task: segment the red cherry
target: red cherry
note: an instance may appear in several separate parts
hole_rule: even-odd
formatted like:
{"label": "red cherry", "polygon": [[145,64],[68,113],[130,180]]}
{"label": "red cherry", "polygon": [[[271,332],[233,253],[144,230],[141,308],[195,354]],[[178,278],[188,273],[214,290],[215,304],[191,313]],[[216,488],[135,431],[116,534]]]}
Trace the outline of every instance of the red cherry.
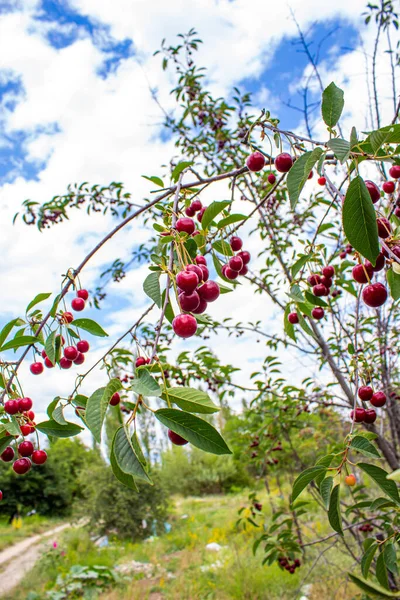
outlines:
{"label": "red cherry", "polygon": [[365,412],[366,412],[364,408],[359,408],[358,406],[355,410],[355,416],[353,409],[350,414],[350,418],[356,422],[363,422],[365,418]]}
{"label": "red cherry", "polygon": [[321,307],[315,307],[312,311],[312,317],[315,319],[319,320],[323,318],[325,313],[324,314],[324,309]]}
{"label": "red cherry", "polygon": [[208,302],[213,302],[218,298],[220,294],[220,290],[219,286],[216,282],[209,280],[202,285],[198,288],[198,292],[199,296]]}
{"label": "red cherry", "polygon": [[346,258],[347,257],[347,253],[344,251],[345,252],[341,252],[339,255],[339,256],[342,260]]}
{"label": "red cherry", "polygon": [[308,176],[308,179],[311,179],[313,176],[313,171],[311,170]]}
{"label": "red cherry", "polygon": [[43,363],[39,362],[35,362],[30,365],[30,370],[32,374],[37,375],[43,373],[44,369]]}
{"label": "red cherry", "polygon": [[0,501],[2,501],[3,497],[3,493],[0,489]]}
{"label": "red cherry", "polygon": [[34,449],[32,442],[28,441],[23,441],[23,442],[19,444],[18,449],[19,454],[23,457],[27,457],[31,455],[33,453]]}
{"label": "red cherry", "polygon": [[324,284],[320,283],[316,285],[314,285],[312,290],[314,295],[318,297],[323,296],[325,296],[329,294],[329,290],[328,289]]}
{"label": "red cherry", "polygon": [[367,268],[367,270],[371,268],[372,268],[373,272],[378,272],[384,268],[385,264],[385,258],[384,253],[380,252],[377,257],[375,266],[374,266],[367,260],[365,261],[365,265]]}
{"label": "red cherry", "polygon": [[335,272],[334,266],[328,265],[322,268],[322,275],[325,277],[331,278],[334,276]]}
{"label": "red cherry", "polygon": [[27,416],[31,422],[32,421],[33,421],[35,417],[35,413],[31,410],[27,412]]}
{"label": "red cherry", "polygon": [[28,459],[30,458],[23,458],[16,460],[13,464],[13,469],[17,474],[21,475],[26,473],[30,470],[32,462]]}
{"label": "red cherry", "polygon": [[388,194],[390,194],[394,192],[395,188],[395,183],[392,181],[388,181],[384,182],[382,187],[384,192]]}
{"label": "red cherry", "polygon": [[389,170],[389,175],[394,179],[399,179],[400,177],[400,165],[393,165]]}
{"label": "red cherry", "polygon": [[307,281],[311,286],[315,286],[321,283],[321,276],[317,274],[312,274],[308,276]]}
{"label": "red cherry", "polygon": [[187,338],[192,337],[196,333],[197,327],[197,323],[196,319],[192,315],[186,314],[180,314],[173,319],[172,324],[173,329],[176,335],[183,338]]}
{"label": "red cherry", "polygon": [[199,305],[196,309],[192,309],[191,312],[195,314],[200,314],[204,313],[207,309],[207,301],[200,297],[200,301]]}
{"label": "red cherry", "polygon": [[74,319],[74,317],[72,313],[70,312],[65,312],[62,314],[63,320],[67,323],[71,323]]}
{"label": "red cherry", "polygon": [[80,365],[84,363],[85,361],[85,356],[83,353],[79,352],[75,360],[73,361],[75,365]]}
{"label": "red cherry", "polygon": [[182,446],[187,444],[189,442],[183,438],[179,435],[171,430],[168,430],[168,436],[171,442],[175,445]]}
{"label": "red cherry", "polygon": [[45,350],[42,350],[41,354],[42,358],[46,358],[47,356],[47,354]]}
{"label": "red cherry", "polygon": [[9,400],[4,403],[4,408],[6,413],[13,415],[19,412],[19,400]]}
{"label": "red cherry", "polygon": [[246,161],[246,165],[250,171],[257,172],[261,170],[262,170],[265,165],[265,157],[259,152],[257,151],[249,155]]}
{"label": "red cherry", "polygon": [[146,360],[145,358],[140,356],[140,357],[137,358],[135,364],[136,368],[137,368],[146,364]]}
{"label": "red cherry", "polygon": [[373,390],[372,387],[368,386],[361,386],[358,391],[358,397],[363,401],[368,401],[372,398],[373,394]]}
{"label": "red cherry", "polygon": [[369,283],[369,281],[373,275],[373,270],[372,265],[362,264],[358,264],[353,267],[352,272],[353,279],[360,284]]}
{"label": "red cherry", "polygon": [[183,311],[187,312],[191,312],[199,307],[200,301],[200,297],[197,291],[193,291],[193,292],[189,294],[183,293],[179,294],[179,303]]}
{"label": "red cherry", "polygon": [[201,267],[205,265],[192,264],[190,264],[186,267],[186,271],[195,273],[197,275],[198,279],[199,282],[203,280],[203,272],[201,268]]}
{"label": "red cherry", "polygon": [[367,188],[371,198],[372,202],[375,203],[379,200],[381,196],[380,191],[377,185],[373,182],[369,180],[367,180],[364,182]]}
{"label": "red cherry", "polygon": [[3,462],[8,462],[12,461],[15,455],[15,453],[12,447],[11,446],[7,446],[9,447],[6,447],[2,454],[0,456],[1,460],[5,461]]}
{"label": "red cherry", "polygon": [[202,272],[202,281],[207,281],[209,277],[209,271],[207,267],[203,265],[200,265],[200,268]]}
{"label": "red cherry", "polygon": [[250,262],[251,256],[249,252],[247,251],[241,251],[236,255],[239,256],[242,260],[244,265],[246,265]]}
{"label": "red cherry", "polygon": [[389,221],[385,218],[379,218],[377,219],[378,233],[379,237],[383,238],[384,239],[390,236],[391,234],[391,226]]}
{"label": "red cherry", "polygon": [[61,357],[59,364],[62,369],[67,369],[71,368],[72,364],[72,361],[64,357]]}
{"label": "red cherry", "polygon": [[185,213],[188,218],[189,217],[194,217],[196,212],[191,205],[187,207],[186,206]]}
{"label": "red cherry", "polygon": [[89,292],[85,289],[79,289],[81,290],[77,290],[77,297],[78,297],[84,300],[84,301],[88,300],[89,296]]}
{"label": "red cherry", "polygon": [[290,154],[286,153],[282,153],[276,157],[274,161],[275,166],[278,171],[282,173],[285,173],[289,171],[293,164],[293,160]]}
{"label": "red cherry", "polygon": [[362,296],[363,300],[368,306],[376,308],[382,305],[386,302],[388,295],[387,290],[382,283],[375,283],[367,286],[363,289]]}
{"label": "red cherry", "polygon": [[85,306],[85,301],[81,298],[74,298],[71,303],[71,306],[73,310],[79,312],[84,310]]}
{"label": "red cherry", "polygon": [[324,177],[319,177],[317,181],[319,185],[324,186],[325,186],[326,182],[326,178]]}
{"label": "red cherry", "polygon": [[202,265],[207,266],[207,262],[205,257],[202,255],[198,255],[195,257],[195,261],[197,265]]}
{"label": "red cherry", "polygon": [[182,271],[177,274],[176,279],[177,286],[183,291],[189,293],[193,292],[196,288],[199,283],[199,278],[195,272],[191,271]]}
{"label": "red cherry", "polygon": [[24,398],[19,399],[18,404],[19,408],[19,412],[24,412],[28,411],[32,408],[33,404],[32,400],[28,397],[24,397]]}
{"label": "red cherry", "polygon": [[371,405],[375,407],[381,407],[385,405],[386,403],[386,395],[381,391],[379,391],[374,393],[370,401]]}
{"label": "red cherry", "polygon": [[369,409],[365,411],[364,423],[365,422],[370,424],[374,423],[377,417],[375,410],[371,409]]}
{"label": "red cherry", "polygon": [[54,365],[47,356],[45,359],[45,363],[44,363],[47,368],[53,368],[54,366]]}
{"label": "red cherry", "polygon": [[33,428],[29,425],[21,425],[20,427],[22,435],[25,436],[26,436],[33,432],[32,429]]}
{"label": "red cherry", "polygon": [[236,251],[234,252],[241,250],[242,246],[243,246],[243,242],[241,238],[237,236],[233,236],[230,241],[230,245],[233,251]]}
{"label": "red cherry", "polygon": [[84,340],[80,340],[77,344],[77,350],[81,353],[85,353],[89,351],[90,346],[88,341]]}
{"label": "red cherry", "polygon": [[222,271],[225,278],[230,280],[234,280],[238,277],[239,273],[238,272],[233,270],[227,265],[225,265],[225,267]]}
{"label": "red cherry", "polygon": [[198,212],[197,217],[198,220],[201,224],[202,219],[207,207],[204,207]]}
{"label": "red cherry", "polygon": [[243,276],[247,274],[248,273],[248,269],[246,265],[245,264],[239,272],[240,273],[238,274]]}
{"label": "red cherry", "polygon": [[76,347],[74,346],[69,346],[64,349],[64,356],[69,360],[75,360],[78,355],[78,351]]}
{"label": "red cherry", "polygon": [[293,312],[288,314],[288,320],[292,325],[297,324],[299,323],[299,319],[297,313]]}
{"label": "red cherry", "polygon": [[202,204],[200,200],[199,199],[195,199],[191,204],[192,209],[196,212],[200,211],[202,208]]}
{"label": "red cherry", "polygon": [[177,220],[176,225],[176,230],[179,232],[184,232],[190,235],[195,231],[195,224],[192,218],[182,217]]}
{"label": "red cherry", "polygon": [[326,277],[324,276],[322,277],[321,278],[321,282],[319,282],[325,286],[325,287],[329,289],[333,285],[333,281],[330,277]]}
{"label": "red cherry", "polygon": [[38,450],[34,451],[31,457],[33,463],[37,465],[41,465],[45,463],[47,459],[47,453],[43,450]]}
{"label": "red cherry", "polygon": [[270,173],[267,178],[268,182],[272,185],[275,184],[276,180],[276,178],[275,174],[271,173]]}
{"label": "red cherry", "polygon": [[233,270],[233,271],[237,271],[240,272],[240,270],[244,267],[243,262],[240,256],[235,256],[231,258],[230,258],[228,262],[229,268]]}
{"label": "red cherry", "polygon": [[115,406],[119,404],[120,402],[120,394],[117,392],[115,392],[111,398],[110,401],[110,405]]}

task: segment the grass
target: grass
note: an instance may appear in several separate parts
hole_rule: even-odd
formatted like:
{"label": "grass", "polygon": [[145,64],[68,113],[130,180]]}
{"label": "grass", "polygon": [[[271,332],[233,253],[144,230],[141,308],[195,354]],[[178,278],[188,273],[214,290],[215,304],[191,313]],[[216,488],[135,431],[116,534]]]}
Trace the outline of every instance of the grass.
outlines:
{"label": "grass", "polygon": [[[305,578],[319,555],[321,548],[311,546],[306,563],[292,575],[274,565],[270,567],[262,566],[262,547],[255,557],[250,549],[256,537],[256,530],[240,531],[235,526],[238,508],[246,504],[247,494],[243,492],[235,495],[211,496],[200,498],[176,498],[171,519],[172,530],[162,536],[135,544],[114,540],[105,548],[96,548],[87,531],[71,530],[61,534],[58,549],[48,551],[40,567],[35,568],[12,595],[4,600],[25,600],[30,589],[36,591],[40,599],[45,597],[44,592],[52,586],[58,574],[64,574],[75,564],[113,566],[129,564],[132,560],[151,565],[151,574],[131,573],[121,584],[99,596],[100,600],[292,600],[300,598]],[[339,542],[321,555],[307,582],[313,585],[307,593],[308,600],[351,600],[357,593],[356,588],[347,582],[346,572],[355,568],[350,558],[342,552]],[[325,518],[316,512],[313,527],[321,535],[330,534]],[[223,548],[218,552],[207,551],[206,544],[217,542]],[[304,526],[303,535],[312,539],[310,528]],[[275,491],[275,503],[280,504],[279,493]],[[267,506],[266,498],[260,493],[260,500]]]}
{"label": "grass", "polygon": [[31,515],[33,516],[23,518],[18,521],[14,521],[13,524],[9,524],[7,519],[0,519],[0,551],[28,537],[44,532],[57,526],[61,522],[60,519],[51,519],[39,516],[40,515]]}

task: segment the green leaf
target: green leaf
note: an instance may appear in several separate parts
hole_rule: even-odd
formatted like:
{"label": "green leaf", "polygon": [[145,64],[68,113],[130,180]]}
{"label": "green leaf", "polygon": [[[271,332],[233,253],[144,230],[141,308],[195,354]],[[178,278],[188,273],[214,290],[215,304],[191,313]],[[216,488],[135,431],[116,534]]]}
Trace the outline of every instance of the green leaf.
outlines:
{"label": "green leaf", "polygon": [[296,284],[293,284],[290,290],[289,297],[293,299],[296,302],[305,302],[305,299],[303,295],[300,287]]}
{"label": "green leaf", "polygon": [[58,306],[61,298],[61,294],[58,294],[55,298],[53,302],[53,304],[50,310],[50,315],[53,319],[54,318],[57,312]]}
{"label": "green leaf", "polygon": [[289,336],[294,342],[296,342],[296,338],[295,329],[294,325],[289,322],[288,317],[288,316],[291,311],[290,305],[287,305],[285,309],[284,316],[284,328],[285,334]]}
{"label": "green leaf", "polygon": [[58,396],[51,401],[47,408],[47,411],[46,411],[49,418],[52,419],[52,416],[53,412],[61,398]]}
{"label": "green leaf", "polygon": [[87,318],[82,318],[78,319],[75,319],[72,323],[73,326],[83,330],[87,331],[93,335],[100,337],[107,337],[108,335],[97,322]]}
{"label": "green leaf", "polygon": [[332,82],[323,92],[322,97],[322,104],[321,108],[323,120],[328,127],[331,128],[335,126],[339,120],[344,106],[344,92]]}
{"label": "green leaf", "polygon": [[39,303],[45,300],[51,296],[52,295],[51,291],[50,293],[39,293],[28,305],[26,309],[26,313],[28,313],[30,310],[32,308]]}
{"label": "green leaf", "polygon": [[193,163],[192,161],[180,161],[175,167],[172,172],[171,176],[172,180],[176,183],[177,182],[182,171],[183,171],[188,167],[194,164]]}
{"label": "green leaf", "polygon": [[138,458],[144,467],[148,466],[147,465],[147,462],[142,451],[136,432],[134,432],[131,438],[131,442],[135,452]]}
{"label": "green leaf", "polygon": [[386,568],[384,556],[383,552],[381,552],[378,557],[376,562],[376,566],[375,573],[378,580],[381,585],[389,590],[388,575],[387,568]]}
{"label": "green leaf", "polygon": [[150,374],[146,369],[140,369],[137,374],[131,385],[131,389],[137,394],[145,396],[161,396],[162,391],[160,387],[154,378]]}
{"label": "green leaf", "polygon": [[148,483],[152,483],[146,471],[136,453],[132,444],[131,440],[128,436],[127,432],[122,425],[116,432],[113,441],[113,447],[116,461],[121,470],[125,473],[137,479],[143,480]]}
{"label": "green leaf", "polygon": [[142,175],[142,178],[148,180],[158,186],[162,188],[164,188],[164,184],[162,179],[156,176],[150,176]]}
{"label": "green leaf", "polygon": [[113,473],[117,480],[125,486],[137,492],[139,491],[132,476],[124,472],[119,466],[115,456],[114,449],[114,437],[110,454],[110,462]]}
{"label": "green leaf", "polygon": [[333,485],[333,477],[327,477],[321,482],[320,487],[320,492],[325,508],[328,510],[330,502],[330,498]]}
{"label": "green leaf", "polygon": [[383,554],[384,562],[388,570],[392,572],[394,575],[398,575],[397,555],[395,547],[393,543],[389,542],[384,545]]}
{"label": "green leaf", "polygon": [[307,262],[312,259],[312,255],[303,255],[292,265],[291,270],[292,278],[295,278],[298,273]]}
{"label": "green leaf", "polygon": [[388,507],[396,507],[396,504],[392,501],[384,497],[379,497],[374,500],[370,505],[370,510],[373,511]]}
{"label": "green leaf", "polygon": [[326,466],[315,466],[307,469],[301,473],[296,479],[293,485],[291,499],[292,504],[309,483],[315,479],[319,475],[326,472]]}
{"label": "green leaf", "polygon": [[302,329],[310,336],[314,338],[315,338],[315,334],[302,315],[298,312],[299,323]]}
{"label": "green leaf", "polygon": [[6,351],[11,349],[18,348],[24,346],[28,346],[39,342],[39,338],[32,336],[25,336],[21,335],[21,336],[15,338],[6,343],[0,348],[0,352]]}
{"label": "green leaf", "polygon": [[52,419],[58,423],[59,424],[64,426],[68,424],[64,417],[63,412],[63,407],[61,404],[56,407],[52,413]]}
{"label": "green leaf", "polygon": [[386,598],[399,598],[399,592],[391,592],[382,587],[375,583],[365,579],[359,576],[349,573],[348,575],[351,580],[361,589],[365,592],[371,595],[376,596],[380,596]]}
{"label": "green leaf", "polygon": [[375,446],[372,443],[362,436],[356,435],[352,440],[350,446],[351,448],[355,449],[360,452],[364,455],[368,457],[377,458],[381,458],[381,457]]}
{"label": "green leaf", "polygon": [[323,300],[319,297],[315,296],[310,292],[306,290],[305,294],[307,301],[313,305],[323,307],[328,307],[328,304]]}
{"label": "green leaf", "polygon": [[332,527],[335,531],[341,535],[343,535],[342,522],[340,510],[340,486],[338,483],[333,489],[331,493],[329,506],[328,513],[328,519]]}
{"label": "green leaf", "polygon": [[71,437],[77,435],[83,431],[83,428],[74,423],[67,422],[67,425],[62,425],[58,423],[55,420],[51,419],[50,420],[42,422],[36,425],[36,429],[45,434],[49,436],[60,438],[64,438]]}
{"label": "green leaf", "polygon": [[359,175],[351,181],[347,191],[343,207],[343,223],[344,231],[350,244],[374,265],[380,250],[378,238],[378,231],[376,221],[376,213],[371,198],[363,180]]}
{"label": "green leaf", "polygon": [[161,295],[160,286],[159,273],[154,272],[149,274],[146,278],[143,283],[143,289],[147,296],[152,299],[159,308],[161,307]]}
{"label": "green leaf", "polygon": [[53,331],[48,337],[45,343],[45,348],[44,348],[48,358],[54,366],[56,362],[56,341],[57,331]]}
{"label": "green leaf", "polygon": [[327,142],[327,146],[332,149],[336,157],[340,160],[342,164],[349,158],[350,150],[350,144],[348,141],[341,138],[332,138]]}
{"label": "green leaf", "polygon": [[248,217],[244,215],[240,214],[232,214],[224,218],[217,223],[217,227],[218,229],[222,229],[227,226],[238,222],[247,220]]}
{"label": "green leaf", "polygon": [[351,130],[350,137],[350,145],[351,149],[353,149],[357,146],[358,142],[358,138],[356,128],[353,126]]}
{"label": "green leaf", "polygon": [[400,499],[397,487],[394,481],[388,480],[387,477],[388,473],[383,469],[374,465],[366,463],[358,463],[357,466],[370,476],[381,489],[387,495],[398,504],[400,503]]}
{"label": "green leaf", "polygon": [[225,256],[233,256],[233,252],[230,245],[226,241],[222,240],[218,240],[212,244],[212,248],[217,252]]}
{"label": "green leaf", "polygon": [[163,424],[195,446],[207,452],[219,455],[226,454],[232,454],[222,437],[214,427],[206,421],[189,413],[174,409],[160,409],[155,412],[156,418]]}
{"label": "green leaf", "polygon": [[87,425],[97,442],[101,443],[101,432],[104,420],[109,403],[113,394],[122,388],[122,384],[120,380],[116,378],[109,380],[107,385],[96,390],[87,400],[85,418]]}
{"label": "green leaf", "polygon": [[368,548],[364,554],[361,561],[361,569],[363,576],[367,578],[372,561],[377,550],[379,546],[376,542],[373,542]]}
{"label": "green leaf", "polygon": [[201,222],[201,226],[203,231],[207,229],[210,224],[219,213],[223,211],[226,207],[230,205],[230,201],[214,201],[207,207],[203,215]]}
{"label": "green leaf", "polygon": [[370,142],[374,155],[378,151],[383,144],[388,143],[400,143],[400,124],[393,124],[379,129],[371,133],[368,137],[366,141]]}
{"label": "green leaf", "polygon": [[5,436],[0,436],[0,454],[8,447],[11,441],[10,436],[7,436],[3,435]]}
{"label": "green leaf", "polygon": [[13,436],[17,436],[21,434],[21,431],[18,422],[14,416],[12,416],[9,420],[3,423],[4,426],[6,430],[9,434]]}
{"label": "green leaf", "polygon": [[299,198],[301,192],[308,178],[310,172],[320,157],[323,151],[318,147],[312,151],[306,152],[299,157],[294,163],[289,172],[287,178],[287,186],[292,210],[294,210]]}
{"label": "green leaf", "polygon": [[387,275],[387,279],[390,289],[391,295],[393,299],[394,300],[398,300],[400,297],[400,274],[395,273],[393,269],[393,268],[389,269],[388,268],[386,275]]}
{"label": "green leaf", "polygon": [[19,325],[21,324],[20,319],[16,318],[18,319],[14,319],[8,323],[4,326],[0,333],[0,348],[4,343],[14,326]]}
{"label": "green leaf", "polygon": [[168,399],[183,410],[189,412],[205,414],[209,414],[217,412],[220,410],[213,402],[207,393],[199,390],[187,387],[175,387],[169,388],[161,395],[164,400]]}

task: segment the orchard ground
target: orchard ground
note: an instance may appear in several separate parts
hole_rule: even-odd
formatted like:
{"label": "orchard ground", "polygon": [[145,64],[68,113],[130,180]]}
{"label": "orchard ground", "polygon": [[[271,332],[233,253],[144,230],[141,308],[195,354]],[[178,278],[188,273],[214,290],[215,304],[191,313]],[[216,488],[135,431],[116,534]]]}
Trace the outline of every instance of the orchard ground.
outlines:
{"label": "orchard ground", "polygon": [[[72,566],[81,565],[110,567],[120,574],[120,581],[97,595],[83,596],[105,600],[137,600],[141,599],[198,600],[208,599],[235,600],[289,600],[304,596],[310,600],[349,600],[355,596],[357,588],[346,579],[346,572],[353,567],[348,557],[337,550],[337,540],[322,554],[311,546],[308,552],[308,563],[293,574],[281,570],[276,564],[269,567],[261,565],[260,554],[252,555],[249,548],[258,534],[254,528],[237,528],[237,509],[248,504],[248,491],[237,493],[185,498],[175,496],[171,503],[172,513],[169,521],[172,527],[169,533],[137,543],[123,542],[110,538],[109,546],[101,548],[94,544],[87,529],[70,529],[49,543],[43,559],[39,559],[35,567],[11,594],[3,596],[4,600],[46,599],[46,592],[53,588],[57,575],[65,575]],[[314,522],[303,525],[303,534],[306,539],[312,535],[311,525],[317,528],[321,536],[329,535],[330,531],[322,512],[315,505]],[[272,481],[271,496],[277,507],[283,504],[280,487]],[[258,496],[270,518],[265,490],[260,488]],[[314,565],[313,570],[306,584],[302,581]],[[219,550],[207,549],[207,544],[219,545]],[[289,491],[289,482],[283,485],[283,492]],[[53,548],[53,541],[57,541],[57,548]],[[311,496],[306,496],[306,500],[312,501]]]}

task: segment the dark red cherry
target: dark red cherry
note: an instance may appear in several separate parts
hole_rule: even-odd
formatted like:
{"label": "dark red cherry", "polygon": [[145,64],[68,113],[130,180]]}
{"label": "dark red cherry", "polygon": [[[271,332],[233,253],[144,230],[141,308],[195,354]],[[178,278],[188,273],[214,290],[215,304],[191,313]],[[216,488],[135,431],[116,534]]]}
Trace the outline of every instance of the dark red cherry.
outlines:
{"label": "dark red cherry", "polygon": [[191,271],[187,270],[188,271],[182,271],[177,274],[176,278],[176,282],[179,288],[186,293],[190,293],[194,291],[199,283],[199,278],[197,274],[192,270]]}
{"label": "dark red cherry", "polygon": [[195,257],[195,261],[197,265],[202,265],[207,266],[207,262],[205,257],[202,255],[198,255]]}
{"label": "dark red cherry", "polygon": [[87,301],[89,297],[89,292],[85,289],[81,289],[77,291],[77,297],[82,299],[85,301]]}
{"label": "dark red cherry", "polygon": [[209,271],[207,267],[203,265],[200,265],[200,268],[202,272],[202,281],[207,281],[209,277]]}
{"label": "dark red cherry", "polygon": [[196,212],[191,205],[187,207],[186,206],[185,213],[187,217],[194,217],[196,213]]}
{"label": "dark red cherry", "polygon": [[312,287],[321,283],[321,276],[317,274],[312,274],[307,277],[307,281]]}
{"label": "dark red cherry", "polygon": [[386,302],[388,295],[386,287],[381,283],[375,283],[367,286],[363,289],[362,296],[363,301],[369,306],[374,308],[378,307],[382,305]]}
{"label": "dark red cherry", "polygon": [[293,164],[293,160],[290,154],[286,153],[282,153],[276,157],[274,161],[275,166],[278,171],[282,173],[285,173],[289,171]]}
{"label": "dark red cherry", "polygon": [[333,284],[333,280],[329,277],[322,276],[321,279],[320,283],[325,286],[325,287],[329,289]]}
{"label": "dark red cherry", "polygon": [[234,280],[238,277],[239,273],[238,271],[235,271],[231,269],[228,265],[225,265],[225,267],[222,271],[225,278],[230,280]]}
{"label": "dark red cherry", "polygon": [[168,436],[171,442],[175,445],[182,446],[187,444],[189,442],[176,433],[171,430],[168,430]]}
{"label": "dark red cherry", "polygon": [[39,362],[35,362],[30,365],[30,370],[32,374],[37,375],[43,373],[44,369],[43,363]]}
{"label": "dark red cherry", "polygon": [[334,276],[335,272],[334,266],[328,265],[322,268],[322,275],[325,277],[331,278]]}
{"label": "dark red cherry", "polygon": [[196,309],[192,309],[191,312],[195,314],[201,314],[205,312],[207,308],[207,301],[200,297],[200,301],[199,305]]}
{"label": "dark red cherry", "polygon": [[233,251],[238,252],[236,251],[240,251],[243,245],[243,242],[241,238],[237,236],[233,236],[230,241],[230,245]]}
{"label": "dark red cherry", "polygon": [[191,204],[192,209],[196,212],[200,211],[202,208],[202,204],[200,200],[199,199],[195,199]]}
{"label": "dark red cherry", "polygon": [[44,363],[47,368],[53,368],[54,366],[54,365],[50,360],[48,357],[46,357]]}
{"label": "dark red cherry", "polygon": [[299,322],[299,318],[296,312],[293,312],[288,314],[288,321],[292,324],[298,324]]}
{"label": "dark red cherry", "polygon": [[202,219],[207,207],[204,207],[198,212],[197,217],[198,220],[201,224]]}
{"label": "dark red cherry", "polygon": [[364,182],[367,188],[371,198],[372,202],[375,203],[379,200],[381,196],[380,191],[377,185],[373,182],[369,180],[367,180]]}
{"label": "dark red cherry", "polygon": [[272,185],[275,184],[276,180],[276,178],[275,174],[271,173],[270,173],[267,178],[268,182]]}
{"label": "dark red cherry", "polygon": [[382,270],[384,268],[385,264],[385,258],[384,253],[380,252],[377,257],[375,267],[374,265],[373,267],[371,262],[367,260],[365,261],[365,265],[368,269],[372,268],[373,272],[378,272]]}
{"label": "dark red cherry", "polygon": [[249,252],[247,251],[241,251],[236,255],[239,256],[242,260],[244,265],[246,265],[250,262],[251,256]]}
{"label": "dark red cherry", "polygon": [[257,151],[248,156],[248,157],[246,161],[246,165],[250,171],[257,172],[261,170],[265,165],[265,157],[259,152]]}
{"label": "dark red cherry", "polygon": [[373,391],[372,387],[368,386],[361,386],[358,391],[358,396],[361,400],[365,401],[369,401],[371,399],[373,395]]}
{"label": "dark red cherry", "polygon": [[197,290],[200,297],[204,299],[207,303],[215,301],[219,297],[220,293],[220,289],[218,284],[215,281],[209,280],[202,285]]}
{"label": "dark red cherry", "polygon": [[79,352],[78,353],[78,354],[74,361],[72,362],[76,365],[80,365],[84,363],[85,361],[85,356],[83,353]]}
{"label": "dark red cherry", "polygon": [[400,177],[400,165],[393,165],[389,170],[389,175],[394,179],[399,179]]}
{"label": "dark red cherry", "polygon": [[357,282],[361,284],[368,283],[371,278],[372,278],[373,274],[373,269],[371,264],[358,264],[353,267],[352,272],[353,279]]}
{"label": "dark red cherry", "polygon": [[26,457],[31,456],[32,452],[33,454],[34,448],[33,443],[30,441],[23,441],[23,442],[19,444],[18,449],[19,454],[23,457]]}
{"label": "dark red cherry", "polygon": [[13,400],[7,400],[4,404],[4,409],[7,414],[13,415],[19,412],[19,400],[15,400],[11,399]]}
{"label": "dark red cherry", "polygon": [[76,347],[74,346],[67,346],[64,350],[64,357],[68,359],[68,360],[72,360],[72,361],[76,359],[78,355],[78,351]]}
{"label": "dark red cherry", "polygon": [[64,312],[62,315],[63,320],[67,323],[71,323],[74,319],[74,317],[72,313],[68,312]]}
{"label": "dark red cherry", "polygon": [[15,455],[15,453],[12,447],[11,446],[7,446],[0,456],[1,460],[2,460],[5,462],[9,462],[13,460]]}
{"label": "dark red cherry", "polygon": [[77,344],[77,350],[81,353],[85,353],[89,351],[90,346],[88,341],[84,340],[80,340]]}
{"label": "dark red cherry", "polygon": [[199,282],[203,280],[203,272],[201,268],[201,267],[205,265],[199,264],[190,264],[186,267],[186,271],[188,272],[192,272],[196,274],[198,278]]}
{"label": "dark red cherry", "polygon": [[240,272],[240,270],[244,267],[243,262],[240,256],[234,256],[229,259],[228,264],[229,268],[233,270],[234,271],[236,271]]}
{"label": "dark red cherry", "polygon": [[245,264],[239,272],[239,275],[243,276],[247,275],[248,271],[248,268]]}
{"label": "dark red cherry", "polygon": [[378,234],[381,238],[385,239],[391,235],[391,225],[388,219],[387,219],[383,217],[377,219]]}
{"label": "dark red cherry", "polygon": [[117,392],[115,392],[112,396],[110,400],[110,405],[115,406],[119,404],[120,402],[120,394]]}
{"label": "dark red cherry", "polygon": [[187,338],[192,337],[196,333],[197,329],[197,323],[196,318],[189,314],[180,314],[173,319],[172,324],[173,329],[176,335],[183,338]]}
{"label": "dark red cherry", "polygon": [[195,310],[199,306],[200,302],[200,297],[196,290],[189,294],[183,292],[179,294],[179,303],[183,311],[187,312],[191,312]]}
{"label": "dark red cherry", "polygon": [[45,463],[47,459],[47,453],[43,450],[38,450],[34,451],[31,457],[32,462],[37,465],[41,465]]}
{"label": "dark red cherry", "polygon": [[146,360],[145,358],[140,356],[140,357],[137,358],[135,364],[136,368],[137,368],[146,364]]}
{"label": "dark red cherry", "polygon": [[388,181],[384,182],[382,187],[384,192],[388,194],[390,194],[394,192],[395,188],[395,183],[392,181]]}
{"label": "dark red cherry", "polygon": [[376,411],[372,409],[369,409],[365,411],[364,423],[365,422],[370,424],[374,423],[377,417]]}
{"label": "dark red cherry", "polygon": [[71,308],[75,311],[79,312],[84,310],[85,306],[85,301],[81,298],[74,298],[71,303]]}
{"label": "dark red cherry", "polygon": [[13,463],[13,469],[16,473],[21,475],[26,473],[30,470],[31,466],[31,461],[27,458],[20,458]]}
{"label": "dark red cherry", "polygon": [[379,391],[374,393],[370,401],[371,405],[375,407],[381,407],[385,405],[387,400],[386,395],[381,391]]}
{"label": "dark red cherry", "polygon": [[326,178],[324,177],[319,177],[317,181],[319,185],[324,186],[325,186],[326,182]]}
{"label": "dark red cherry", "polygon": [[327,287],[321,283],[316,285],[314,285],[312,290],[314,295],[318,297],[323,296],[325,296],[329,294],[329,291]]}
{"label": "dark red cherry", "polygon": [[324,312],[324,308],[316,306],[318,307],[313,308],[312,313],[313,318],[319,320],[323,318],[325,313]]}
{"label": "dark red cherry", "polygon": [[30,411],[33,405],[32,399],[28,397],[24,397],[24,398],[19,399],[18,404],[19,408],[19,412],[23,412]]}
{"label": "dark red cherry", "polygon": [[64,357],[61,357],[59,364],[62,369],[67,369],[71,368],[72,364],[72,361]]}
{"label": "dark red cherry", "polygon": [[186,217],[182,217],[177,220],[176,224],[176,228],[178,232],[184,232],[190,235],[195,231],[195,224],[193,220],[193,219]]}
{"label": "dark red cherry", "polygon": [[366,412],[364,408],[360,408],[358,406],[355,410],[355,415],[353,409],[350,414],[350,418],[356,422],[363,422],[365,418],[365,412]]}

